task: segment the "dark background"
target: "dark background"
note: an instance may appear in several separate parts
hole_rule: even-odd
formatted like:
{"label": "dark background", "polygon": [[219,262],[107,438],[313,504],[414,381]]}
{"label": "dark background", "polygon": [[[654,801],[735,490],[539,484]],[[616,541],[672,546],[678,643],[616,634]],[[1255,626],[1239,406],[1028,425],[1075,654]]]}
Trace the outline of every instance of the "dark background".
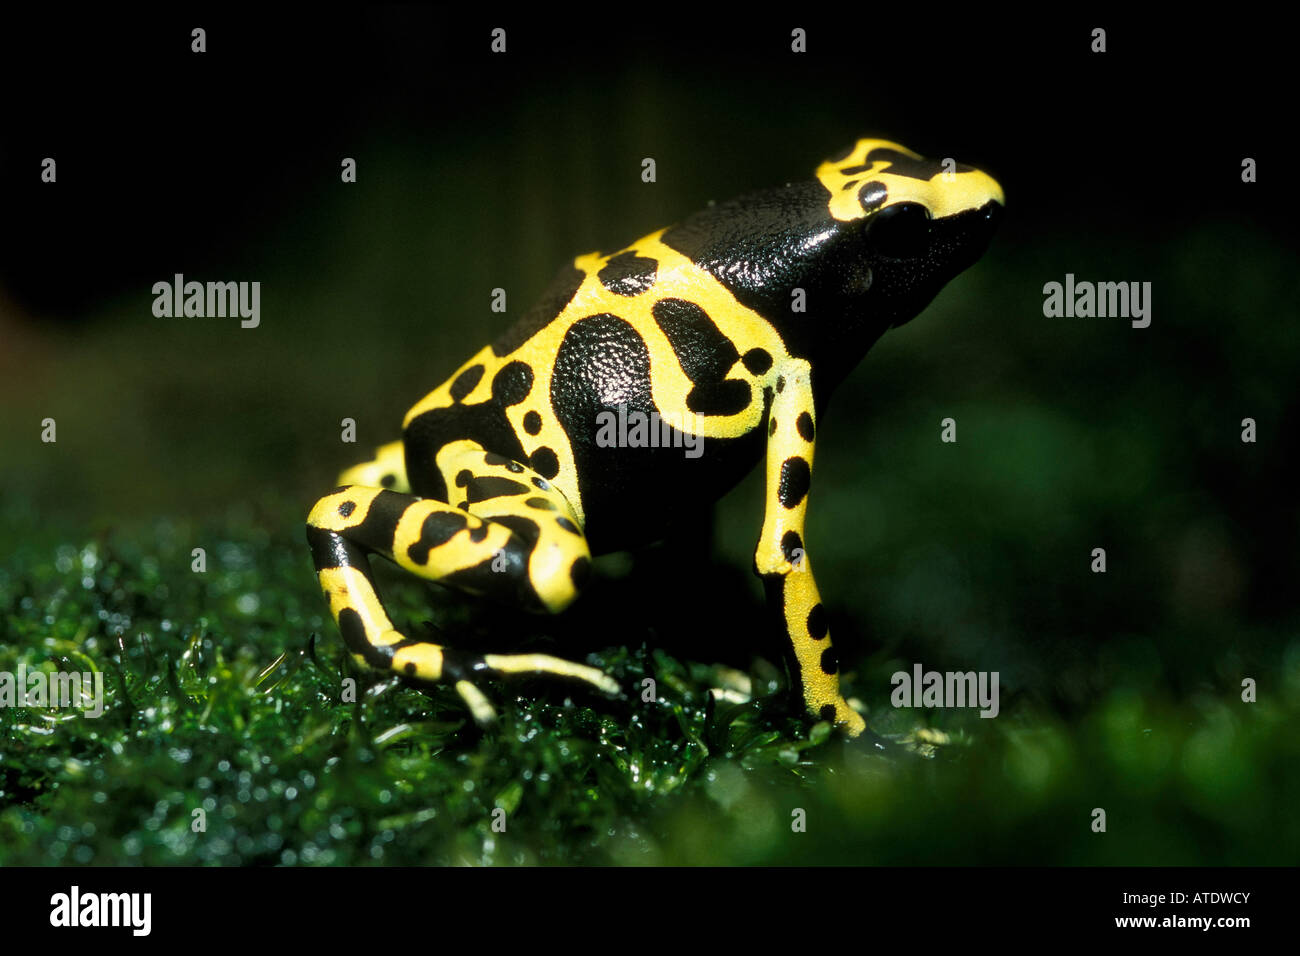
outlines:
{"label": "dark background", "polygon": [[[989,170],[1006,188],[1008,213],[990,251],[915,321],[887,336],[842,387],[821,426],[808,538],[837,639],[870,704],[883,704],[896,666],[998,670],[1010,702],[1034,701],[1066,719],[1121,691],[1230,710],[1244,675],[1293,703],[1300,699],[1294,439],[1298,427],[1294,190],[1280,140],[1291,113],[1275,25],[1195,21],[1148,23],[1124,16],[842,7],[826,18],[669,15],[609,5],[534,19],[453,15],[422,8],[188,13],[7,14],[0,40],[0,416],[6,545],[149,527],[159,519],[259,527],[299,548],[301,517],[342,468],[397,434],[405,410],[518,315],[576,252],[615,248],[715,200],[802,176],[857,137],[876,134]],[[721,504],[707,568],[673,573],[676,543],[639,579],[613,558],[577,626],[617,644],[609,617],[656,583],[627,632],[681,640],[707,660],[759,613],[759,586],[747,574],[761,517],[762,483],[754,475]],[[262,327],[243,331],[235,319],[155,319],[151,285],[178,272],[189,278],[262,281]],[[1076,278],[1153,282],[1153,325],[1133,330],[1126,319],[1045,319],[1042,285]],[[1260,789],[1275,810],[1296,794],[1251,776],[1230,733],[1194,772]],[[510,317],[488,311],[495,286],[508,289]],[[791,26],[809,30],[809,53],[789,52]],[[342,417],[358,420],[358,445],[338,442]],[[940,444],[939,421],[956,417],[960,442]],[[1089,53],[1091,27],[1108,29],[1108,53]],[[508,54],[489,53],[490,29],[507,28]],[[43,156],[58,160],[58,185],[38,181]],[[38,441],[43,417],[58,419],[58,445]],[[1089,573],[1092,548],[1107,548],[1108,574]],[[342,157],[358,160],[358,183],[339,183]],[[191,54],[189,30],[206,27],[208,53]],[[1244,156],[1258,160],[1259,183],[1240,182]],[[1258,443],[1239,441],[1243,417],[1258,421]],[[657,159],[658,183],[640,182],[644,156]]]}

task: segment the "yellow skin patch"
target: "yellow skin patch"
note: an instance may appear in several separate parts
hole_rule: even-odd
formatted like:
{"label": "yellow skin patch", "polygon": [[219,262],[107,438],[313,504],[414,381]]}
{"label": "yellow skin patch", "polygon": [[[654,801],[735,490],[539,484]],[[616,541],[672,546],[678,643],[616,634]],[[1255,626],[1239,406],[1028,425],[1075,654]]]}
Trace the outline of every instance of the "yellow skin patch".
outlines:
{"label": "yellow skin patch", "polygon": [[[581,528],[585,523],[574,458],[569,440],[551,408],[549,399],[554,359],[567,332],[579,320],[610,309],[610,299],[617,299],[617,315],[635,328],[648,348],[653,402],[662,419],[683,432],[709,438],[734,438],[758,428],[763,414],[762,400],[755,400],[737,414],[726,416],[699,416],[687,409],[686,398],[694,384],[682,368],[674,349],[652,314],[653,304],[664,297],[683,298],[700,306],[742,355],[754,347],[766,350],[774,360],[769,372],[755,376],[738,360],[727,378],[749,382],[755,396],[763,396],[763,386],[771,383],[788,354],[779,335],[759,314],[741,305],[719,281],[685,256],[660,242],[661,229],[610,255],[591,253],[575,258],[572,265],[584,274],[581,286],[562,312],[509,355],[497,357],[489,346],[461,366],[449,379],[408,411],[404,425],[426,411],[453,406],[450,386],[464,369],[481,364],[486,370],[463,402],[474,405],[489,400],[496,371],[513,361],[524,361],[534,372],[529,398],[504,410],[528,457],[541,447],[550,447],[558,456],[559,470],[552,482],[571,506]],[[628,252],[657,261],[656,280],[651,288],[635,296],[613,296],[597,276],[611,259]],[[522,421],[530,410],[539,413],[543,425],[537,435],[528,435]],[[617,395],[609,397],[617,405]]]}
{"label": "yellow skin patch", "polygon": [[347,607],[357,611],[371,643],[380,646],[389,646],[402,640],[402,635],[395,630],[370,582],[360,570],[349,567],[321,569],[318,573],[318,580],[328,600],[332,616],[337,620],[341,611]]}
{"label": "yellow skin patch", "polygon": [[[858,141],[847,158],[823,162],[816,171],[817,178],[830,194],[828,208],[834,219],[845,222],[866,217],[882,208],[903,203],[917,203],[928,209],[934,218],[944,218],[981,207],[991,200],[1005,205],[1003,192],[996,180],[979,170],[957,164],[953,172],[946,172],[941,163],[928,160],[896,143],[879,139],[863,139]],[[924,180],[889,172],[891,160],[875,159],[866,170],[858,170],[866,161],[867,155],[878,148],[895,151],[934,168],[933,177]],[[877,209],[867,211],[858,199],[862,184],[878,182],[887,190],[887,197]]]}
{"label": "yellow skin patch", "polygon": [[[339,478],[339,485],[359,485],[376,488],[383,487],[396,492],[409,493],[410,489],[406,479],[405,466],[404,443],[399,440],[380,447],[377,451],[374,459],[355,466],[344,471]],[[384,478],[390,478],[391,482],[385,482]]]}
{"label": "yellow skin patch", "polygon": [[430,642],[399,648],[394,654],[392,668],[399,673],[406,673],[408,665],[414,665],[414,670],[410,672],[412,676],[425,681],[435,682],[441,679],[444,657],[442,647]]}

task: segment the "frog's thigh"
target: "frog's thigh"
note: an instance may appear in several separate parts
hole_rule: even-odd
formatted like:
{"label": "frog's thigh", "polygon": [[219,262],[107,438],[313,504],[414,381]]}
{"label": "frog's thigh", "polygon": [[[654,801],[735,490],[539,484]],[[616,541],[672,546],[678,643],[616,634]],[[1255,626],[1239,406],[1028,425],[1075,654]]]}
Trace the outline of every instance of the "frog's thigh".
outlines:
{"label": "frog's thigh", "polygon": [[308,535],[321,584],[348,648],[361,662],[417,680],[454,683],[480,721],[491,716],[491,708],[469,680],[468,675],[533,671],[580,679],[611,693],[617,686],[598,670],[544,655],[474,654],[407,637],[395,629],[384,608],[370,572],[368,554],[378,553],[418,576],[477,594],[485,594],[539,610],[559,610],[558,602],[577,593],[575,587],[543,586],[544,597],[534,588],[529,573],[533,545],[503,521],[478,516],[446,503],[364,486],[343,487],[319,500],[308,518]]}
{"label": "frog's thigh", "polygon": [[506,527],[528,546],[524,576],[532,607],[552,612],[561,611],[571,603],[589,575],[591,564],[590,549],[573,509],[560,491],[531,467],[485,450],[476,441],[460,440],[441,447],[435,459],[447,488],[448,502],[475,517]]}

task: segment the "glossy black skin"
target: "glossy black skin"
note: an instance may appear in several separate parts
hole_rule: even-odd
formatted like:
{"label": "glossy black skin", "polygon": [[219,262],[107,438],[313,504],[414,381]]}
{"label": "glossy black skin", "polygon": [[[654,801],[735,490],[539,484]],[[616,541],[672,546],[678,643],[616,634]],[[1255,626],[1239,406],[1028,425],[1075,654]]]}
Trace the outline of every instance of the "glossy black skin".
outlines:
{"label": "glossy black skin", "polygon": [[[992,202],[977,210],[929,223],[928,234],[914,254],[902,257],[886,254],[888,223],[869,217],[844,223],[833,219],[827,210],[825,189],[818,182],[802,182],[758,192],[702,210],[667,232],[663,241],[684,253],[724,284],[741,303],[757,312],[777,328],[791,353],[811,361],[819,408],[883,333],[918,315],[951,279],[975,262],[986,251],[1003,208]],[[791,311],[793,289],[806,290],[807,312]]]}

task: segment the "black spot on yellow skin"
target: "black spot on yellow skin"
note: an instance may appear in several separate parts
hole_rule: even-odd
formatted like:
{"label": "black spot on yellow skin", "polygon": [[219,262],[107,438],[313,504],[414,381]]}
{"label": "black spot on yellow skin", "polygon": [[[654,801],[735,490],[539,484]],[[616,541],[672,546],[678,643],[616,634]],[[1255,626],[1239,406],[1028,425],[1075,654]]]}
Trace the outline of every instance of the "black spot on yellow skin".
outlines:
{"label": "black spot on yellow skin", "polygon": [[773,416],[770,420],[768,433],[769,437],[774,435],[776,431],[778,426],[777,419]]}
{"label": "black spot on yellow skin", "polygon": [[[896,150],[881,147],[870,150],[866,157],[868,163],[887,161],[890,165],[880,170],[891,175],[906,177],[928,182],[939,171],[938,166],[934,161],[914,158]],[[970,168],[958,165],[955,172]],[[848,173],[853,171],[844,170]]]}
{"label": "black spot on yellow skin", "polygon": [[781,544],[783,553],[787,560],[795,560],[794,551],[803,547],[802,539],[798,532],[792,530],[787,532],[783,535]]}
{"label": "black spot on yellow skin", "polygon": [[524,504],[535,509],[552,511],[557,510],[555,505],[551,502],[544,498],[538,497],[531,497],[525,500]]}
{"label": "black spot on yellow skin", "polygon": [[349,607],[345,607],[340,610],[337,619],[340,630],[348,647],[355,650],[359,648],[367,648],[371,646],[366,638],[363,620],[357,611]]}
{"label": "black spot on yellow skin", "polygon": [[772,355],[762,348],[755,348],[746,352],[742,357],[742,361],[745,367],[751,374],[760,375],[765,373],[772,367]]}
{"label": "black spot on yellow skin", "polygon": [[488,451],[484,456],[484,460],[486,464],[499,467],[504,467],[509,471],[516,474],[521,473],[525,470],[523,466],[511,459]]}
{"label": "black spot on yellow skin", "polygon": [[356,506],[354,502],[350,500],[340,503],[337,509],[339,515],[344,518],[349,517],[354,511]]}
{"label": "black spot on yellow skin", "polygon": [[867,172],[872,169],[872,164],[868,163],[847,167],[843,167],[840,171],[843,175],[852,176]]}
{"label": "black spot on yellow skin", "polygon": [[836,717],[836,710],[833,704],[828,704],[821,707],[819,714],[820,720],[834,722]]}
{"label": "black spot on yellow skin", "polygon": [[455,483],[457,487],[465,487],[468,482],[473,478],[472,472],[467,469],[461,469],[455,477]]}
{"label": "black spot on yellow skin", "polygon": [[883,184],[873,181],[869,181],[860,188],[858,195],[859,203],[865,211],[870,212],[882,206],[888,197],[887,189]]}
{"label": "black spot on yellow skin", "polygon": [[501,515],[491,519],[497,523],[507,526],[517,536],[531,548],[538,538],[540,531],[536,521],[521,515]]}
{"label": "black spot on yellow skin", "polygon": [[524,400],[531,389],[534,376],[531,368],[523,362],[513,361],[501,368],[494,377],[492,385],[493,399],[502,406],[512,406]]}
{"label": "black spot on yellow skin", "polygon": [[393,530],[410,503],[410,497],[389,491],[380,491],[370,502],[363,521],[349,530],[349,537],[357,543],[368,548],[386,548],[391,545]]}
{"label": "black spot on yellow skin", "polygon": [[628,297],[638,295],[654,285],[658,263],[653,259],[640,256],[628,250],[615,256],[598,273],[599,280],[607,290],[618,295]]}
{"label": "black spot on yellow skin", "polygon": [[469,536],[471,542],[479,543],[486,539],[489,531],[489,524],[485,522],[477,527],[471,529]]}
{"label": "black spot on yellow skin", "polygon": [[782,464],[778,488],[778,498],[785,509],[793,509],[801,503],[809,490],[811,477],[810,468],[806,460],[796,455],[785,460]]}
{"label": "black spot on yellow skin", "polygon": [[561,528],[574,534],[581,535],[580,529],[571,521],[565,517],[561,516],[556,518],[556,522]]}
{"label": "black spot on yellow skin", "polygon": [[838,655],[834,648],[828,648],[822,652],[820,659],[820,666],[823,672],[829,675],[838,673]]}
{"label": "black spot on yellow skin", "polygon": [[815,430],[813,421],[810,414],[805,411],[800,414],[796,422],[797,429],[801,437],[808,442],[813,442],[815,435]]}
{"label": "black spot on yellow skin", "polygon": [[826,636],[828,629],[825,610],[821,603],[817,603],[810,611],[807,620],[807,628],[810,636],[816,640],[821,640]]}
{"label": "black spot on yellow skin", "polygon": [[390,473],[382,476],[380,480],[381,486],[385,488],[391,488],[396,484],[397,476]]}
{"label": "black spot on yellow skin", "polygon": [[554,479],[559,471],[559,464],[557,456],[553,449],[544,446],[536,450],[530,458],[533,469],[548,479]]}
{"label": "black spot on yellow skin", "polygon": [[523,419],[523,426],[527,434],[531,435],[535,435],[540,432],[542,425],[542,419],[538,412],[530,410],[525,415]]}
{"label": "black spot on yellow skin", "polygon": [[473,477],[467,485],[467,502],[471,504],[499,497],[523,494],[528,491],[528,486],[508,478],[496,476]]}
{"label": "black spot on yellow skin", "polygon": [[409,662],[404,665],[404,673],[408,676],[414,676],[417,669],[416,664],[412,662]]}
{"label": "black spot on yellow skin", "polygon": [[543,491],[551,489],[549,483],[545,480],[534,476],[531,480],[536,487]]}
{"label": "black spot on yellow skin", "polygon": [[422,525],[419,539],[408,547],[408,557],[414,564],[421,565],[426,564],[431,550],[446,543],[454,535],[468,526],[469,521],[464,515],[438,511],[428,515]]}
{"label": "black spot on yellow skin", "polygon": [[591,563],[587,557],[580,557],[574,561],[570,567],[570,577],[575,587],[581,590],[590,575]]}
{"label": "black spot on yellow skin", "polygon": [[708,314],[696,304],[680,298],[665,298],[655,303],[652,309],[653,316],[674,349],[682,369],[695,385],[686,397],[687,408],[697,414],[710,415],[733,415],[748,407],[752,398],[751,389],[747,382],[724,378],[740,357],[734,344],[724,336]]}
{"label": "black spot on yellow skin", "polygon": [[480,381],[485,371],[483,364],[477,364],[464,370],[453,382],[449,389],[452,400],[457,403],[461,402],[470,394]]}
{"label": "black spot on yellow skin", "polygon": [[785,381],[784,376],[778,376],[776,387],[777,393],[783,393],[785,386]]}

